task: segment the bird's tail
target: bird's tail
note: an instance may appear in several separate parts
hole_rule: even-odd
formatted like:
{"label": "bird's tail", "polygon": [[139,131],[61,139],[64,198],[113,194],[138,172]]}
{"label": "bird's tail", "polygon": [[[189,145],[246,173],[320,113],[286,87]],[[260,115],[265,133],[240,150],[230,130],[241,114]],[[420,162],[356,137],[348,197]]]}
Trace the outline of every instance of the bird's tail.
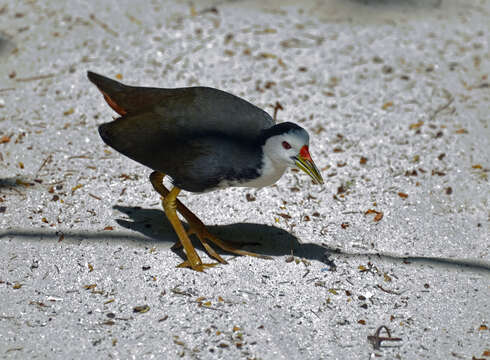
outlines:
{"label": "bird's tail", "polygon": [[96,85],[104,97],[104,98],[110,107],[122,116],[128,112],[123,105],[127,86],[119,82],[106,77],[96,73],[89,71],[87,73],[88,78],[92,83]]}

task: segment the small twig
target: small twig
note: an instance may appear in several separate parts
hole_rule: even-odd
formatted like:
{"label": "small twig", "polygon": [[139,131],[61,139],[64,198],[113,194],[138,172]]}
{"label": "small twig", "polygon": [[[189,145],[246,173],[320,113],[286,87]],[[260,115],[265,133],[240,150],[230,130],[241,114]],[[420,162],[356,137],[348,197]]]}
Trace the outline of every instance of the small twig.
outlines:
{"label": "small twig", "polygon": [[241,290],[239,289],[236,291],[244,293],[251,295],[258,296],[260,295],[258,293],[254,293],[250,291],[245,290]]}
{"label": "small twig", "polygon": [[100,26],[109,33],[116,37],[118,36],[118,33],[110,28],[109,27],[107,24],[97,19],[94,14],[90,14],[90,19],[94,22]]}
{"label": "small twig", "polygon": [[310,309],[310,313],[311,311],[316,317],[320,319],[319,315],[317,313]]}
{"label": "small twig", "polygon": [[278,110],[284,110],[283,106],[277,101],[276,102],[274,106],[274,110],[273,117],[274,121],[276,121],[277,117]]}
{"label": "small twig", "polygon": [[[376,331],[374,335],[368,335],[367,337],[368,341],[372,344],[375,350],[379,350],[381,346],[381,342],[384,341],[402,341],[402,339],[401,338],[397,338],[391,337],[391,334],[389,329],[384,325],[381,325]],[[386,333],[387,333],[388,337],[381,337],[379,336],[382,329],[385,329]]]}
{"label": "small twig", "polygon": [[378,284],[375,286],[384,292],[391,294],[398,295],[402,295],[400,294],[402,293],[391,290],[383,288],[381,285]]}
{"label": "small twig", "polygon": [[189,293],[181,290],[177,288],[173,288],[175,289],[171,289],[171,290],[174,294],[186,296],[191,296],[193,295]]}
{"label": "small twig", "polygon": [[40,173],[40,172],[48,162],[50,162],[52,158],[52,154],[49,154],[44,160],[43,162],[36,173],[36,175]]}
{"label": "small twig", "polygon": [[41,80],[53,77],[56,75],[54,74],[47,74],[45,75],[41,75],[24,78],[16,78],[16,82],[27,82],[32,81]]}
{"label": "small twig", "polygon": [[103,200],[101,198],[93,194],[89,193],[88,194],[88,195],[98,200]]}
{"label": "small twig", "polygon": [[83,154],[84,155],[77,155],[68,157],[68,160],[77,159],[93,159],[93,158],[87,155]]}
{"label": "small twig", "polygon": [[8,184],[8,188],[11,190],[24,197],[26,197],[26,195],[22,192],[14,187],[15,186],[9,185]]}
{"label": "small twig", "polygon": [[451,96],[448,100],[449,101],[445,104],[441,106],[437,109],[434,112],[430,118],[431,121],[434,120],[437,115],[444,110],[449,107],[454,100],[454,97]]}
{"label": "small twig", "polygon": [[199,305],[200,308],[204,308],[216,311],[225,312],[223,313],[228,313],[228,311],[221,309],[210,306],[207,306],[200,304]]}
{"label": "small twig", "polygon": [[213,7],[206,8],[198,12],[198,14],[210,13],[219,14],[218,10],[217,8],[213,6]]}

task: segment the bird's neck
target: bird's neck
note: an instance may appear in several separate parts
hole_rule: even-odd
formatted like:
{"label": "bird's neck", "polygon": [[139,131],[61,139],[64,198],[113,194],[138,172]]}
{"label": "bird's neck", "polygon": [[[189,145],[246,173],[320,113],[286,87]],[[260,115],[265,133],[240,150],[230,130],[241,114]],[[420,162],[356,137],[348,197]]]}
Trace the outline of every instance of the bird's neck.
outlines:
{"label": "bird's neck", "polygon": [[259,176],[243,185],[243,186],[260,188],[264,187],[269,186],[277,182],[287,169],[287,165],[281,164],[277,162],[272,159],[263,151],[262,162],[261,167],[259,171]]}

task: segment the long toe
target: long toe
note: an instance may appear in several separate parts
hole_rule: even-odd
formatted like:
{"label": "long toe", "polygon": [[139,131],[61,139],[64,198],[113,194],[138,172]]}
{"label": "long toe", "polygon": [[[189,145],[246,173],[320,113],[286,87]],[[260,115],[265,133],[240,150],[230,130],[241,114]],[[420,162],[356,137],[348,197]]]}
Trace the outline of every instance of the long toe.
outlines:
{"label": "long toe", "polygon": [[209,232],[206,227],[199,224],[195,226],[192,224],[190,224],[191,228],[187,234],[194,234],[198,237],[210,254],[212,256],[216,259],[221,262],[220,260],[209,252],[208,247],[212,249],[212,250],[217,256],[221,258],[207,243],[205,246],[206,239],[208,240],[223,250],[237,255],[247,256],[251,256],[264,259],[272,259],[272,257],[240,249],[236,244],[226,241],[220,239]]}
{"label": "long toe", "polygon": [[190,268],[196,271],[203,272],[204,272],[205,269],[214,267],[215,266],[219,264],[220,263],[214,263],[206,264],[202,263],[198,264],[192,264],[188,261],[190,260],[187,260],[181,263],[182,264],[177,265],[177,268]]}
{"label": "long toe", "polygon": [[224,241],[214,236],[208,239],[223,250],[234,254],[246,256],[250,256],[265,259],[270,259],[271,261],[272,257],[240,249],[240,248],[236,246],[236,244],[226,241]]}
{"label": "long toe", "polygon": [[211,246],[206,239],[208,239],[207,238],[203,236],[202,232],[198,232],[192,227],[187,232],[188,236],[192,235],[196,235],[205,249],[211,257],[212,257],[218,261],[223,264],[228,264],[228,262],[221,257]]}

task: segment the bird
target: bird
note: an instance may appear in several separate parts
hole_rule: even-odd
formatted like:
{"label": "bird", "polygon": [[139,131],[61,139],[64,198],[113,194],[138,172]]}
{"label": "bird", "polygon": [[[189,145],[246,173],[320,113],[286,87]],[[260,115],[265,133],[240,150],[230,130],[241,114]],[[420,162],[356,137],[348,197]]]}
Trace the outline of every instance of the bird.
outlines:
{"label": "bird", "polygon": [[[179,240],[173,249],[183,248],[187,259],[177,266],[202,271],[219,263],[203,263],[189,237],[195,234],[209,255],[220,263],[228,263],[214,249],[210,243],[229,253],[265,258],[269,257],[241,249],[236,243],[222,240],[209,232],[203,222],[177,198],[182,189],[192,193],[202,193],[232,187],[247,187],[260,188],[271,185],[278,181],[288,168],[296,167],[308,174],[316,184],[323,184],[323,179],[309,152],[309,134],[305,129],[292,122],[283,122],[276,124],[274,119],[265,111],[245,100],[230,93],[214,88],[201,86],[177,88],[165,88],[130,86],[88,70],[87,77],[100,91],[108,105],[119,115],[110,122],[101,124],[98,128],[98,132],[105,143],[123,155],[153,170],[149,177],[152,186],[160,195],[164,211]],[[173,187],[169,190],[163,184],[164,176],[169,176]],[[186,231],[177,213],[185,219],[190,228]]]}

